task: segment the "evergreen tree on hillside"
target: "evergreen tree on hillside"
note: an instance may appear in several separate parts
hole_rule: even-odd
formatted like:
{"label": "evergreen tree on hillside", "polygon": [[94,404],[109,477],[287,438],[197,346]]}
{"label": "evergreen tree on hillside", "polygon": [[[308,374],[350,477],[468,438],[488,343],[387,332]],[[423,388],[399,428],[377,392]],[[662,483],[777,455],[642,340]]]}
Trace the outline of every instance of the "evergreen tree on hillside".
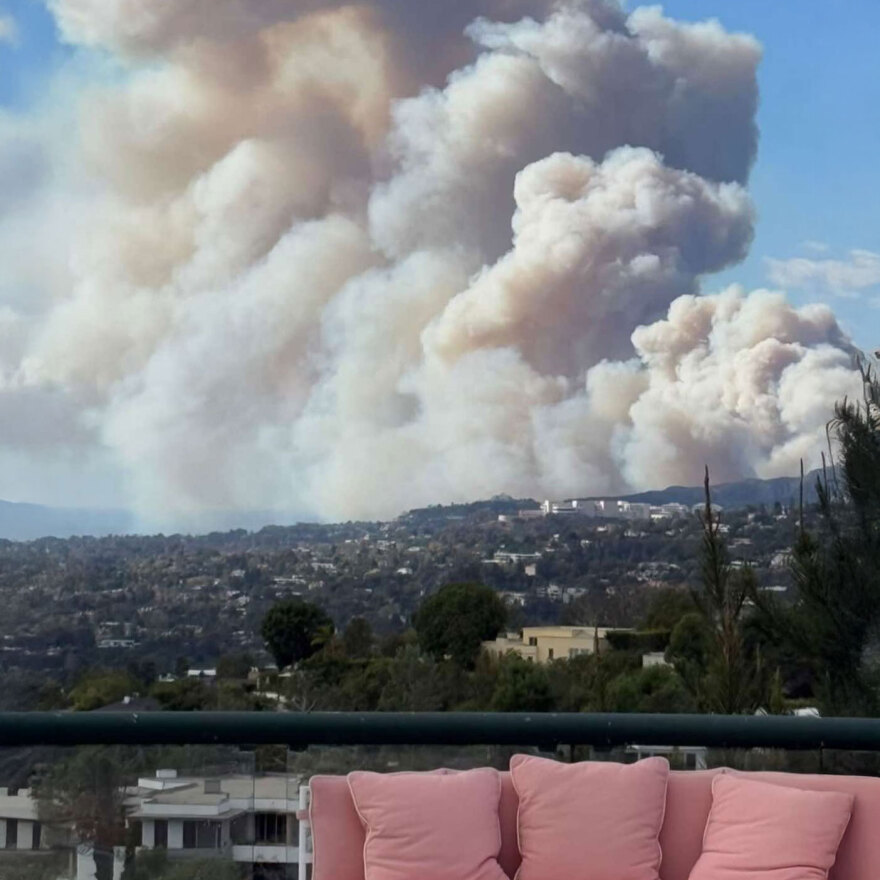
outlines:
{"label": "evergreen tree on hillside", "polygon": [[415,616],[414,621],[420,647],[423,651],[439,660],[448,658],[463,668],[471,669],[480,653],[482,641],[494,639],[504,626],[506,619],[506,608],[496,592],[488,586],[476,583],[453,583],[443,587],[424,601]]}
{"label": "evergreen tree on hillside", "polygon": [[762,703],[765,691],[760,657],[746,648],[743,628],[747,598],[755,593],[754,574],[750,568],[733,569],[720,528],[720,517],[712,506],[708,467],[704,486],[706,503],[702,518],[701,587],[691,592],[697,612],[685,615],[673,631],[667,654],[702,712],[736,714],[754,712]]}
{"label": "evergreen tree on hillside", "polygon": [[266,614],[261,627],[261,633],[268,649],[273,656],[280,670],[306,659],[317,653],[323,645],[332,638],[334,630],[332,619],[317,605],[297,599],[277,602]]}
{"label": "evergreen tree on hillside", "polygon": [[789,609],[763,596],[759,601],[767,629],[785,639],[809,664],[814,676],[816,693],[824,715],[875,715],[879,710],[877,649],[880,632],[880,383],[870,366],[862,366],[863,392],[861,400],[845,399],[837,405],[828,429],[830,455],[817,482],[820,523],[811,534],[802,525],[790,561],[796,588],[796,603]]}

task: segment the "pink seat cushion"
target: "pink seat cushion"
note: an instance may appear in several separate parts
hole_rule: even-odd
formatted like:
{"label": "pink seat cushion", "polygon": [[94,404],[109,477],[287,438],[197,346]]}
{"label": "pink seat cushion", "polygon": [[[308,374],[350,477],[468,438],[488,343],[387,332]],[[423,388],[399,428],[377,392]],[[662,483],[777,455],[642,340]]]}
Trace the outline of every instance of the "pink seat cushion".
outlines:
{"label": "pink seat cushion", "polygon": [[735,774],[721,773],[712,780],[712,805],[705,829],[702,853],[690,876],[692,880],[826,880],[850,818],[853,806],[853,796],[847,793],[810,791],[758,781]]}
{"label": "pink seat cushion", "polygon": [[313,776],[310,781],[309,823],[311,828],[313,857],[312,880],[364,880],[363,852],[365,833],[360,818],[356,812],[346,778],[341,776]]}
{"label": "pink seat cushion", "polygon": [[511,774],[519,798],[518,833],[522,861],[517,880],[659,880],[661,853],[659,837],[664,815],[669,767],[664,758],[650,758],[631,765],[597,762],[586,762],[572,765],[518,754],[511,759]]}
{"label": "pink seat cushion", "polygon": [[666,811],[660,837],[662,860],[660,873],[662,880],[687,880],[694,865],[701,854],[703,835],[712,800],[711,781],[721,770],[671,772],[668,780]]}
{"label": "pink seat cushion", "polygon": [[363,852],[365,880],[507,880],[498,860],[502,845],[499,815],[501,780],[497,770],[484,768],[449,774],[414,773],[388,774],[354,772],[348,775],[349,788],[357,811],[366,829],[366,840]]}

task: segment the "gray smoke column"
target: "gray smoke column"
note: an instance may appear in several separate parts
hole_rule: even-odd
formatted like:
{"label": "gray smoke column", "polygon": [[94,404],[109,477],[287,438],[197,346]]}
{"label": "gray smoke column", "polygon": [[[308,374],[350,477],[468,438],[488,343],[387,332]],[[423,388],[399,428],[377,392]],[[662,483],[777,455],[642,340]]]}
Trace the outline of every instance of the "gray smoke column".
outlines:
{"label": "gray smoke column", "polygon": [[403,0],[174,0],[51,0],[65,39],[116,59],[113,71],[77,81],[76,138],[56,139],[62,119],[18,133],[36,163],[13,224],[0,225],[0,248],[24,283],[42,290],[39,309],[9,315],[20,350],[6,369],[10,406],[60,398],[58,441],[67,433],[121,467],[131,500],[147,523],[203,526],[220,510],[271,509],[328,518],[388,516],[410,506],[508,493],[537,496],[584,494],[696,481],[706,460],[717,478],[792,473],[801,454],[813,461],[830,403],[854,386],[850,345],[826,310],[794,310],[780,295],[737,291],[701,298],[700,278],[743,259],[752,237],[753,210],[745,188],[756,152],[757,42],[712,23],[678,24],[653,7],[628,13],[603,0],[471,0],[426,4]]}

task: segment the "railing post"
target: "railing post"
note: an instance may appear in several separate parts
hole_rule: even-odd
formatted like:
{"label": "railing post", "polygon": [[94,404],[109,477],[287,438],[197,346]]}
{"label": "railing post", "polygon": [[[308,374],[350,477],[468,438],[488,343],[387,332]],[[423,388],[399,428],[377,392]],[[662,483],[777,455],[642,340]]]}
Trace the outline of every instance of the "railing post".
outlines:
{"label": "railing post", "polygon": [[307,880],[309,870],[308,866],[311,862],[310,844],[310,823],[308,817],[308,813],[310,802],[310,790],[308,785],[301,785],[299,789],[299,807],[298,814],[300,818],[298,824],[298,871],[297,875],[300,880]]}

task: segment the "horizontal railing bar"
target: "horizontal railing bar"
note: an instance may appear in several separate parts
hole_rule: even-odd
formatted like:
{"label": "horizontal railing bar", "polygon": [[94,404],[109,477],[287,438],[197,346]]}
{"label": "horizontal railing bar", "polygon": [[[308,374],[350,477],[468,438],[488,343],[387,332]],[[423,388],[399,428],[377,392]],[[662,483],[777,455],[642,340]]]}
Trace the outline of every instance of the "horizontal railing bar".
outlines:
{"label": "horizontal railing bar", "polygon": [[278,744],[298,748],[314,745],[517,745],[521,746],[590,745],[600,748],[632,744],[739,748],[828,749],[880,751],[880,719],[755,716],[544,713],[357,713],[169,712],[121,713],[30,712],[26,713],[0,713],[0,747],[29,746],[215,744],[244,745]]}

